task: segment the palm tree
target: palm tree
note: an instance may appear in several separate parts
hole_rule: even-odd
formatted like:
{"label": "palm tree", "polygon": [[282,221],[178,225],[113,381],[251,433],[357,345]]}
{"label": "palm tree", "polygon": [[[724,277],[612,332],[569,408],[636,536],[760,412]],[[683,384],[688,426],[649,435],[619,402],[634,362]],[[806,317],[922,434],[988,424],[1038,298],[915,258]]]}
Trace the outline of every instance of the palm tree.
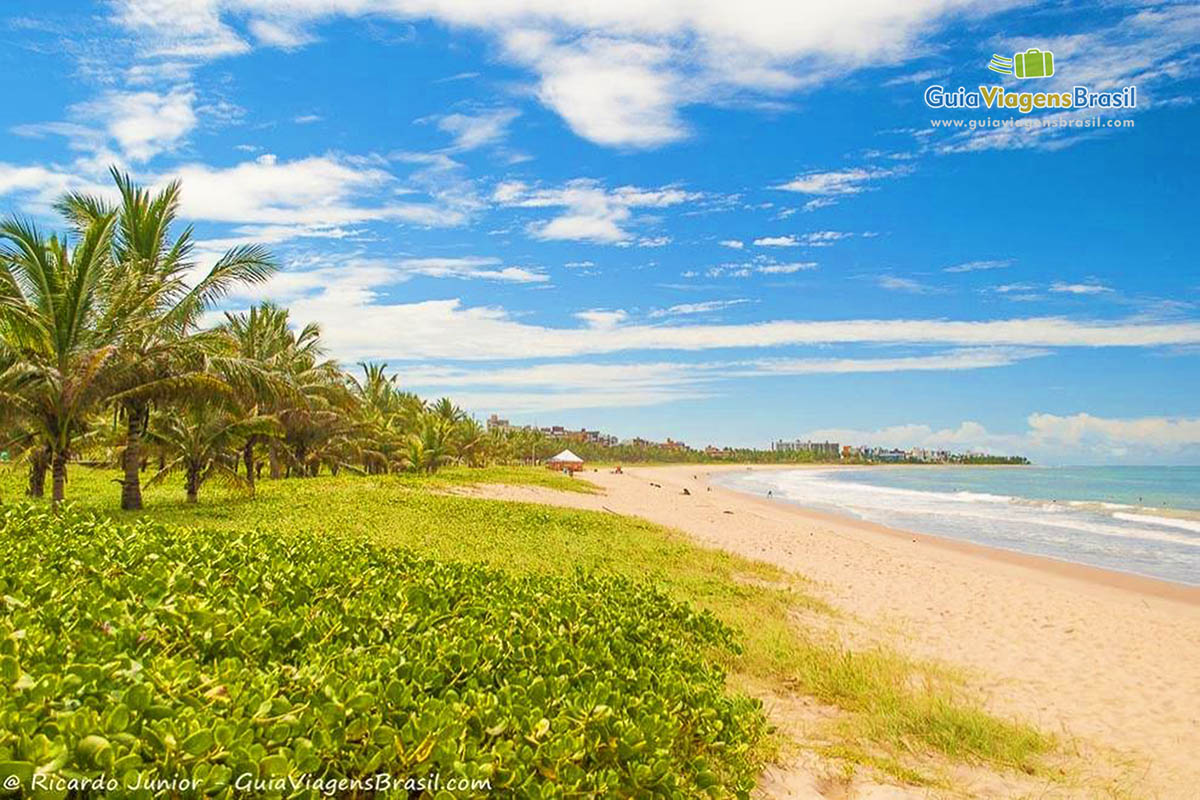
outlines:
{"label": "palm tree", "polygon": [[232,485],[252,489],[247,480],[236,472],[237,451],[249,437],[269,437],[281,435],[282,431],[279,421],[269,416],[242,416],[228,409],[222,409],[211,404],[190,403],[175,413],[159,415],[148,431],[148,438],[167,456],[166,464],[150,480],[150,484],[159,483],[172,473],[182,471],[185,476],[185,490],[188,503],[195,503],[201,486],[212,477],[221,477]]}
{"label": "palm tree", "polygon": [[[344,374],[335,361],[325,359],[318,325],[310,322],[297,332],[291,330],[286,309],[259,306],[262,326],[271,328],[268,365],[271,385],[282,389],[267,409],[282,423],[284,435],[270,450],[271,478],[282,477],[282,461],[286,458],[288,474],[315,475],[323,464],[335,471],[350,464],[355,455],[356,427],[353,419],[356,401]],[[227,315],[226,332],[252,326],[248,315]]]}
{"label": "palm tree", "polygon": [[129,176],[114,168],[110,171],[122,199],[114,210],[102,200],[87,195],[67,194],[57,207],[80,230],[115,215],[116,225],[109,242],[111,251],[105,285],[110,294],[110,323],[121,326],[121,357],[129,362],[117,407],[126,424],[121,507],[128,511],[142,508],[140,477],[142,440],[154,401],[229,391],[216,376],[205,370],[204,352],[213,332],[200,329],[201,316],[235,287],[266,281],[277,269],[267,250],[258,246],[242,246],[227,251],[204,276],[193,282],[192,229],[188,227],[175,239],[170,232],[179,215],[181,183],[173,181],[156,194],[134,184]]}
{"label": "palm tree", "polygon": [[0,224],[0,385],[0,403],[8,414],[23,421],[48,453],[52,479],[52,500],[56,505],[64,499],[67,465],[76,438],[88,427],[89,416],[98,410],[124,382],[127,364],[119,357],[122,336],[137,333],[135,325],[116,325],[107,284],[112,278],[109,260],[115,215],[103,214],[81,229],[75,247],[55,236],[45,239],[33,224],[12,218]]}
{"label": "palm tree", "polygon": [[418,430],[410,434],[407,440],[405,449],[401,456],[401,466],[415,472],[434,473],[439,468],[453,459],[450,451],[453,427],[437,414],[429,413],[422,419]]}
{"label": "palm tree", "polygon": [[488,439],[485,429],[475,418],[467,417],[458,423],[453,436],[455,454],[460,462],[472,467],[480,466],[486,454]]}
{"label": "palm tree", "polygon": [[466,412],[457,406],[447,397],[442,397],[429,408],[430,412],[444,421],[452,425],[456,424],[466,418]]}
{"label": "palm tree", "polygon": [[[294,384],[291,366],[296,357],[297,337],[290,329],[288,311],[269,302],[264,302],[243,313],[226,313],[226,320],[219,328],[226,344],[212,360],[213,367],[234,390],[234,399],[241,414],[246,417],[278,413],[293,405],[307,402],[301,387]],[[241,458],[251,491],[255,484],[258,466],[255,457],[255,447],[264,441],[263,437],[251,435],[242,446]],[[301,333],[301,339],[315,338],[315,330]]]}

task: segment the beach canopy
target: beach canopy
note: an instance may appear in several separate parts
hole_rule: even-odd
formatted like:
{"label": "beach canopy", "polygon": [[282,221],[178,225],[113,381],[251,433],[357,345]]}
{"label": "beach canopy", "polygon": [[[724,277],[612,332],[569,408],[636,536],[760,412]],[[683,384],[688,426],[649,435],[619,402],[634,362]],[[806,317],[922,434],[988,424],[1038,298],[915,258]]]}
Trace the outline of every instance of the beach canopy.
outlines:
{"label": "beach canopy", "polygon": [[584,460],[567,449],[549,459],[548,458],[548,463],[573,463],[582,464]]}

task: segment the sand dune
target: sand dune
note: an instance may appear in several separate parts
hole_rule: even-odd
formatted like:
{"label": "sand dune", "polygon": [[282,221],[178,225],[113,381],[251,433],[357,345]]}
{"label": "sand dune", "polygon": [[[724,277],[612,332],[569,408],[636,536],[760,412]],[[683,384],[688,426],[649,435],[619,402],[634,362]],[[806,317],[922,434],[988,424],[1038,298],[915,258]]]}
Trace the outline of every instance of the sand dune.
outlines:
{"label": "sand dune", "polygon": [[[691,466],[627,469],[623,475],[587,472],[584,476],[605,488],[605,496],[571,495],[528,487],[489,487],[478,491],[489,496],[606,510],[635,515],[683,530],[700,543],[778,565],[817,581],[816,593],[863,624],[866,631],[906,653],[965,668],[994,711],[1022,718],[1048,730],[1129,755],[1137,796],[1181,800],[1200,797],[1200,590],[1167,583],[890,530],[873,524],[808,511],[783,502],[754,498],[707,485],[705,477],[718,468]],[[825,797],[809,784],[776,776],[778,797]],[[909,796],[886,791],[876,797]]]}

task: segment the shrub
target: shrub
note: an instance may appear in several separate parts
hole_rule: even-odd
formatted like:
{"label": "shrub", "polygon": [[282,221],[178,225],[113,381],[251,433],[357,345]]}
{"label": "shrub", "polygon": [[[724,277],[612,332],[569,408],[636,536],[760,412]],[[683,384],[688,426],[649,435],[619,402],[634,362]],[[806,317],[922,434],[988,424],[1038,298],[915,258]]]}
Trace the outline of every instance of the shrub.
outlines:
{"label": "shrub", "polygon": [[424,559],[344,535],[225,533],[121,523],[71,510],[56,516],[22,505],[0,516],[0,773],[19,776],[27,788],[33,774],[105,781],[104,796],[167,796],[190,780],[211,796],[270,794],[311,798],[345,778],[338,795],[371,795],[370,775],[388,774],[397,782],[438,779],[439,783],[391,792],[400,797],[462,797],[489,791],[447,792],[449,780],[468,779],[498,795],[534,798],[746,796],[756,771],[749,750],[764,732],[758,701],[725,694],[724,676],[711,657],[737,648],[727,627],[627,578],[515,576],[486,567]]}

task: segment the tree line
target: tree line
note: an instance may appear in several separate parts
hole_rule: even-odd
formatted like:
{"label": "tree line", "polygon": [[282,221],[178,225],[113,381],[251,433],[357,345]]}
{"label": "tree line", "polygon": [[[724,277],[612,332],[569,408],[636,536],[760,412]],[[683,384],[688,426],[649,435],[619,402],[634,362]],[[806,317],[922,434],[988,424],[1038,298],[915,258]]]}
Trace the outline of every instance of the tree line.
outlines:
{"label": "tree line", "polygon": [[82,462],[118,467],[122,509],[141,509],[143,486],[182,476],[187,499],[194,503],[203,484],[216,479],[252,493],[259,479],[314,476],[324,471],[375,474],[401,470],[431,473],[444,465],[519,461],[538,450],[517,432],[489,431],[446,397],[431,404],[400,388],[382,364],[363,363],[353,375],[325,354],[318,324],[292,325],[288,310],[268,302],[212,319],[216,305],[232,292],[266,282],[278,269],[267,249],[251,244],[230,249],[205,271],[195,265],[193,231],[188,226],[176,235],[181,187],[177,181],[154,193],[113,168],[117,203],[81,193],[66,194],[55,206],[67,225],[66,235],[46,235],[28,219],[10,218],[0,223],[0,450],[28,466],[28,495],[42,498],[49,473],[54,504],[66,498],[69,465]]}

